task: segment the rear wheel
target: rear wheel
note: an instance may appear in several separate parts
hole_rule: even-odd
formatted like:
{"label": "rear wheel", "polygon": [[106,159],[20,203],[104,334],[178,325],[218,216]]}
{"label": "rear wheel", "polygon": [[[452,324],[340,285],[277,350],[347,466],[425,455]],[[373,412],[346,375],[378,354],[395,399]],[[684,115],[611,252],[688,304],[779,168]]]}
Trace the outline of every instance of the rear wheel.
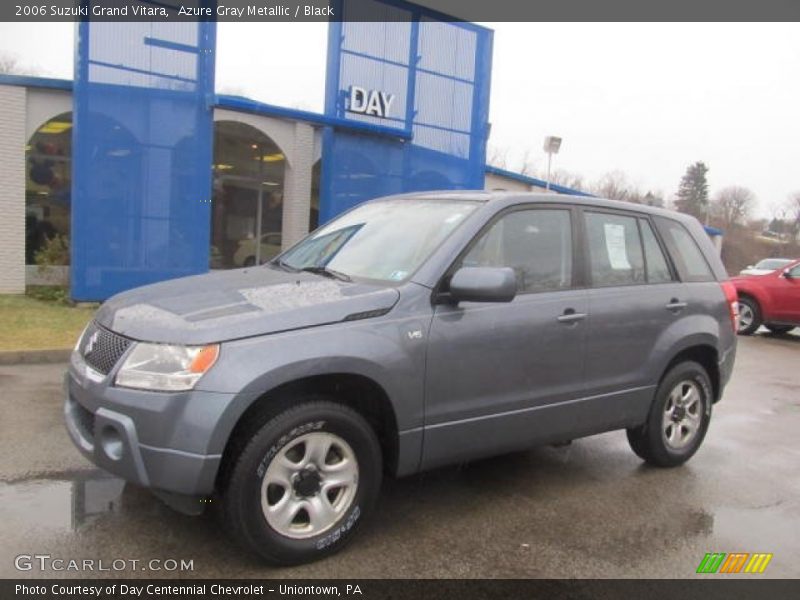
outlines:
{"label": "rear wheel", "polygon": [[315,397],[311,397],[269,419],[252,437],[230,467],[230,475],[222,495],[223,516],[237,541],[269,562],[286,565],[310,562],[338,551],[349,541],[372,508],[379,492],[382,471],[381,450],[374,431],[362,416],[348,407]]}
{"label": "rear wheel", "polygon": [[661,467],[673,467],[682,464],[691,458],[700,446],[704,438],[710,421],[712,400],[712,390],[708,374],[700,364],[692,361],[686,361],[677,365],[670,370],[659,385],[647,421],[641,427],[628,429],[627,434],[631,448],[641,458],[650,464]]}
{"label": "rear wheel", "polygon": [[795,327],[790,325],[780,325],[766,324],[765,326],[771,333],[776,334],[784,334],[790,332]]}
{"label": "rear wheel", "polygon": [[247,256],[243,262],[243,267],[253,267],[255,264],[255,257],[253,256]]}
{"label": "rear wheel", "polygon": [[757,302],[753,299],[749,297],[744,296],[739,298],[738,303],[739,313],[738,334],[743,335],[751,335],[760,327],[762,320],[760,308]]}

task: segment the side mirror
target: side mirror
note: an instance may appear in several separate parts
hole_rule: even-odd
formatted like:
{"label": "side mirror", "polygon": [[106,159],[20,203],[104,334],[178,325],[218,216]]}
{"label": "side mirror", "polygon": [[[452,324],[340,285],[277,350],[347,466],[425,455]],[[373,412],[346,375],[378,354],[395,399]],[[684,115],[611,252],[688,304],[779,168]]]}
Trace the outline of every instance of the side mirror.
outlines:
{"label": "side mirror", "polygon": [[450,296],[457,303],[461,301],[484,302],[511,302],[517,293],[517,285],[516,276],[513,269],[505,267],[462,267],[452,275],[450,283]]}
{"label": "side mirror", "polygon": [[786,278],[787,279],[794,279],[794,275],[792,273],[793,269],[791,268],[785,268],[782,273],[782,277]]}

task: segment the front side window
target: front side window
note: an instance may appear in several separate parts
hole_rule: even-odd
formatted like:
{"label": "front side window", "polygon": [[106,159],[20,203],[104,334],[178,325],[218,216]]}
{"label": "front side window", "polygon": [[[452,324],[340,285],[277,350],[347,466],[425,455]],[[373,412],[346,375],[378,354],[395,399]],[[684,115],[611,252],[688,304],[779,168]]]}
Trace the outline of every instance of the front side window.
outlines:
{"label": "front side window", "polygon": [[431,254],[480,204],[470,201],[450,200],[397,199],[366,204],[351,211],[321,228],[279,257],[278,265],[295,270],[324,268],[347,276],[391,282],[403,281],[413,274]]}
{"label": "front side window", "polygon": [[587,212],[585,216],[590,258],[591,278],[594,287],[604,287],[640,284],[646,282],[643,254],[637,223],[634,217],[603,213]]}
{"label": "front side window", "polygon": [[561,209],[532,209],[513,211],[503,216],[482,235],[463,259],[462,267],[512,267],[516,273],[519,292],[541,292],[567,289],[572,286],[572,235],[570,211]]}

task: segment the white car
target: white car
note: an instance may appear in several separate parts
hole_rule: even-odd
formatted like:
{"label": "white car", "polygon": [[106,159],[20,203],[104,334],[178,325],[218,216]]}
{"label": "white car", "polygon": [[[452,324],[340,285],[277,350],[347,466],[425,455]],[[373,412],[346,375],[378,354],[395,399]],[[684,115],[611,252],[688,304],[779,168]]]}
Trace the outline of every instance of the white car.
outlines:
{"label": "white car", "polygon": [[773,272],[786,266],[794,261],[794,259],[776,258],[768,258],[760,261],[754,265],[750,265],[740,272],[740,275],[765,275]]}

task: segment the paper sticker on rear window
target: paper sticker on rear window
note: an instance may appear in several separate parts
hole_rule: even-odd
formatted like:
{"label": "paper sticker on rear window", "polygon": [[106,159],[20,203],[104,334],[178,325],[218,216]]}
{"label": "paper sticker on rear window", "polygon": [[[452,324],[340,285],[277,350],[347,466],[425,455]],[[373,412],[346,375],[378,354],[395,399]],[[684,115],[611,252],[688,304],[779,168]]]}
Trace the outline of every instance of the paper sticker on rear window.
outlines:
{"label": "paper sticker on rear window", "polygon": [[625,236],[625,228],[623,225],[611,223],[605,223],[604,228],[606,249],[608,254],[609,262],[613,270],[628,270],[632,268],[628,259]]}

